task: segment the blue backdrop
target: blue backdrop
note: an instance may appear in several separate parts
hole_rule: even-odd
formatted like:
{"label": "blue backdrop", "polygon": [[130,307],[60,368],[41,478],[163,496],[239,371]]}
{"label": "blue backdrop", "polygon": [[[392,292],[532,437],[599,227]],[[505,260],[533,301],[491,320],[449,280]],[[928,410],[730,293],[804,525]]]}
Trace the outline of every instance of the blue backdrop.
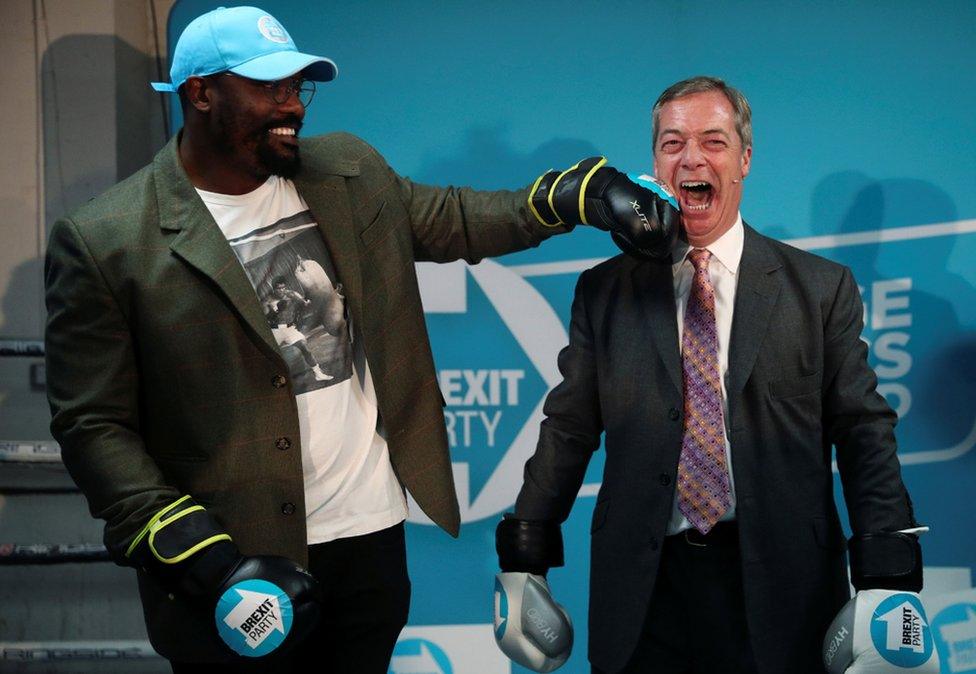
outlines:
{"label": "blue backdrop", "polygon": [[[337,81],[319,87],[303,134],[347,130],[373,143],[399,173],[424,182],[498,188],[523,186],[543,171],[598,153],[628,172],[650,172],[650,107],[664,86],[694,74],[717,74],[746,93],[754,109],[754,156],[742,207],[743,217],[761,231],[852,266],[864,293],[867,338],[883,391],[900,415],[900,454],[918,518],[933,528],[923,541],[930,592],[969,588],[976,555],[971,497],[976,485],[976,280],[976,2],[860,2],[823,4],[751,1],[691,5],[661,2],[307,2],[266,0],[262,5],[286,26],[302,50],[332,57],[341,69]],[[484,674],[522,670],[499,658],[490,636],[494,525],[515,498],[524,459],[537,437],[540,401],[555,381],[555,355],[565,343],[572,289],[579,271],[617,251],[601,233],[578,231],[529,251],[468,267],[423,269],[425,301],[447,412],[464,521],[459,542],[420,521],[408,527],[410,569],[415,591],[410,618],[390,670]],[[556,591],[576,619],[578,642],[565,673],[589,672],[585,652],[589,521],[603,463],[598,452],[565,531],[567,566],[549,574]],[[221,4],[204,0],[179,0],[169,18],[170,45],[192,18]],[[976,650],[976,621],[950,633]]]}

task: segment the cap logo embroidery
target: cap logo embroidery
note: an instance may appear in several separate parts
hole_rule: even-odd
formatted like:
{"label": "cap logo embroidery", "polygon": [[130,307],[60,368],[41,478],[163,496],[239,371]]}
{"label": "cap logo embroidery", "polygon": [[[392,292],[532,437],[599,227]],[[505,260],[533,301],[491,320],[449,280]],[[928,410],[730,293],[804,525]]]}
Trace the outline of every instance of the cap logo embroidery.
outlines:
{"label": "cap logo embroidery", "polygon": [[289,38],[287,33],[283,27],[272,16],[264,15],[258,21],[258,29],[265,38],[271,41],[279,43],[287,43]]}

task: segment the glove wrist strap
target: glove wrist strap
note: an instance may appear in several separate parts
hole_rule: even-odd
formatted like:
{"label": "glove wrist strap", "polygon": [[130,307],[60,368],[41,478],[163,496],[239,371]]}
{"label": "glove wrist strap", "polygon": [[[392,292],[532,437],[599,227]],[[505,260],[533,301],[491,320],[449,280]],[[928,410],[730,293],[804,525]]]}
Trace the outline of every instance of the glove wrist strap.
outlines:
{"label": "glove wrist strap", "polygon": [[561,530],[558,523],[545,521],[531,521],[516,518],[507,513],[496,529],[496,551],[498,555],[500,567],[504,572],[517,571],[545,575],[549,568],[563,566],[564,562]]}
{"label": "glove wrist strap", "polygon": [[538,178],[532,186],[528,200],[529,209],[540,223],[547,227],[554,227],[564,224],[560,219],[549,202],[552,187],[561,174],[557,171],[550,170]]}
{"label": "glove wrist strap", "polygon": [[192,594],[198,594],[208,587],[212,588],[216,586],[240,556],[230,537],[217,523],[204,508],[187,495],[158,511],[140,531],[126,550],[125,556],[164,583]]}
{"label": "glove wrist strap", "polygon": [[919,592],[922,587],[922,555],[917,536],[898,532],[876,532],[851,537],[849,543],[852,583],[858,591],[868,589],[883,589]]}

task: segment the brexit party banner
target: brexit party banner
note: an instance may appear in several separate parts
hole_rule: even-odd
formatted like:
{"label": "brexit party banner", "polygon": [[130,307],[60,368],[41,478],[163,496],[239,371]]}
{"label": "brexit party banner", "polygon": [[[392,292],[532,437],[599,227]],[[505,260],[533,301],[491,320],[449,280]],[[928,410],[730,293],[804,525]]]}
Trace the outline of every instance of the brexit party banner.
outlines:
{"label": "brexit party banner", "polygon": [[[976,4],[962,0],[929,5],[895,0],[880,15],[873,4],[770,3],[756,0],[696,7],[655,0],[557,2],[553,0],[439,3],[397,0],[309,5],[293,0],[258,2],[287,28],[302,51],[332,57],[340,67],[337,80],[320,86],[304,120],[303,137],[343,129],[373,144],[399,174],[424,183],[492,189],[523,188],[549,168],[565,168],[588,156],[603,155],[624,173],[652,173],[650,106],[666,86],[692,75],[720,76],[744,92],[753,107],[753,166],[743,185],[742,216],[758,231],[851,267],[864,303],[865,339],[880,391],[898,413],[898,453],[919,521],[932,527],[922,538],[926,567],[924,599],[970,591],[976,558],[976,508],[976,264],[976,76],[969,64],[976,62]],[[618,252],[605,234],[581,227],[530,250],[474,264],[419,265],[418,269],[441,391],[462,520],[458,541],[433,527],[413,505],[407,529],[408,559],[413,588],[410,618],[389,666],[391,674],[488,674],[525,671],[499,655],[492,633],[495,525],[514,504],[525,462],[535,449],[545,394],[560,380],[555,357],[566,343],[572,293],[579,273]],[[560,672],[589,673],[586,656],[590,521],[603,470],[603,451],[595,452],[573,511],[563,528],[567,565],[548,574],[554,594],[572,616],[576,630],[575,651]],[[944,672],[975,671],[976,600],[939,608],[925,603]],[[178,0],[168,18],[169,47],[191,19],[224,3],[211,0]],[[179,129],[179,106],[173,105],[170,129]],[[834,497],[844,510],[838,479]]]}

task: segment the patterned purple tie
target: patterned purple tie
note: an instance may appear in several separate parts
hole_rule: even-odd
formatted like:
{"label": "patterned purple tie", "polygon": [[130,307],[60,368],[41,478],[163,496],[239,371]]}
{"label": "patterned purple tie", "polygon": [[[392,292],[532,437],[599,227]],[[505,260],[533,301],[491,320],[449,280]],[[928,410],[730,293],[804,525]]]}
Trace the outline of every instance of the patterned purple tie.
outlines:
{"label": "patterned purple tie", "polygon": [[683,439],[678,469],[678,509],[701,533],[707,533],[731,506],[730,482],[726,464],[723,413],[719,368],[714,291],[707,268],[712,253],[703,249],[694,249],[687,255],[696,269],[684,317],[682,348],[684,399]]}

